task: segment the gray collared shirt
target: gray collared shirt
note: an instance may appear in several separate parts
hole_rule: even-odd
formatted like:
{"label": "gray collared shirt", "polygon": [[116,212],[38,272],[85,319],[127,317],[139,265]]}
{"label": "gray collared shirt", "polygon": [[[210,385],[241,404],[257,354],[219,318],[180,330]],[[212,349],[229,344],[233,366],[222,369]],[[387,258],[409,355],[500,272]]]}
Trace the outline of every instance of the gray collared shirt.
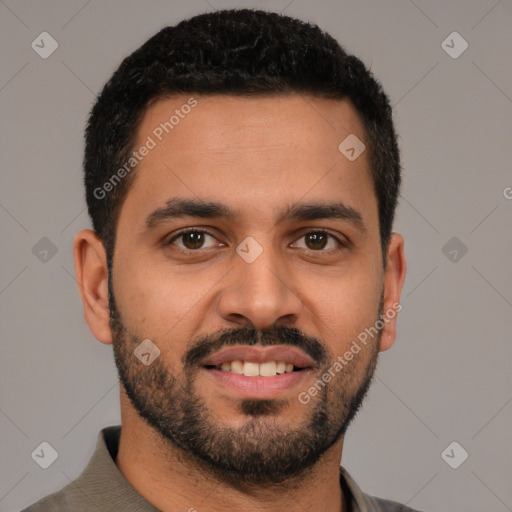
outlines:
{"label": "gray collared shirt", "polygon": [[[99,434],[96,449],[88,464],[79,477],[58,492],[48,496],[27,508],[23,512],[112,512],[116,511],[131,512],[158,512],[158,510],[137,493],[126,480],[115,464],[118,448],[121,429],[120,425],[104,428]],[[369,496],[363,493],[344,468],[340,468],[340,482],[348,507],[347,512],[419,512],[398,503]]]}

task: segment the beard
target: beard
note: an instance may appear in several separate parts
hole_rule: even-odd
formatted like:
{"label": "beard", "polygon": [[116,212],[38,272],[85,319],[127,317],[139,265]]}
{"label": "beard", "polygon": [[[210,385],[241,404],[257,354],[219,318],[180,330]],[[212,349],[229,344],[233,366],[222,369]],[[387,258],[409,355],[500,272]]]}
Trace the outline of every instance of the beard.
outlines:
{"label": "beard", "polygon": [[[216,420],[215,409],[204,400],[196,383],[201,361],[223,347],[237,345],[289,345],[304,350],[317,364],[317,383],[332,366],[335,361],[321,342],[293,328],[278,326],[263,330],[244,328],[225,330],[215,335],[203,336],[189,342],[182,358],[183,368],[172,368],[166,364],[165,354],[172,349],[172,340],[152,340],[160,347],[161,355],[148,366],[142,365],[133,352],[144,339],[129,332],[122,321],[112,296],[110,302],[110,323],[115,361],[122,386],[136,411],[159,435],[164,442],[178,449],[182,459],[222,481],[239,488],[276,484],[291,480],[302,481],[325,452],[342,437],[359,409],[370,386],[376,366],[381,332],[348,364],[328,383],[324,383],[316,396],[306,406],[296,398],[263,400],[241,399],[235,404],[244,421],[237,426],[229,426]],[[295,427],[284,424],[278,413],[293,406],[304,419]],[[378,313],[382,314],[382,297]]]}

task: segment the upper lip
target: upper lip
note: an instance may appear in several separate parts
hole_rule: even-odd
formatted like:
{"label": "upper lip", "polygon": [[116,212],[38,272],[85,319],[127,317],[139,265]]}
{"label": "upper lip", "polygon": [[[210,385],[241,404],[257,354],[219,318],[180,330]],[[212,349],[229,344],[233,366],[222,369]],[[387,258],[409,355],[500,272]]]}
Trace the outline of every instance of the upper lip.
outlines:
{"label": "upper lip", "polygon": [[263,346],[259,346],[238,345],[223,349],[204,360],[203,365],[209,365],[218,366],[225,362],[230,362],[236,360],[247,361],[257,363],[262,363],[270,361],[282,361],[286,363],[291,363],[298,368],[304,368],[311,367],[315,364],[312,358],[299,349],[285,345]]}

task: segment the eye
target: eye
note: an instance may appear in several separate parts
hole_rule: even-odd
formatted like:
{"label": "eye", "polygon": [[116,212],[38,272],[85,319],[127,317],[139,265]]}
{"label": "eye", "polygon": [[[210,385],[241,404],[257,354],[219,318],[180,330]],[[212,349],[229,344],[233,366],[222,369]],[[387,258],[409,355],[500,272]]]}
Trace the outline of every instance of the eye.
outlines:
{"label": "eye", "polygon": [[[331,234],[325,231],[320,231],[315,231],[309,232],[298,239],[305,239],[305,246],[301,247],[306,249],[319,252],[325,249],[334,249],[346,246],[338,238]],[[330,238],[333,242],[334,246],[327,247],[330,241]]]}
{"label": "eye", "polygon": [[[172,238],[168,243],[170,245],[176,245],[178,248],[186,250],[197,250],[197,249],[213,247],[214,245],[204,247],[205,239],[208,237],[214,240],[216,240],[213,235],[203,230],[191,229],[189,230],[183,231]],[[181,245],[174,243],[174,242],[179,240],[181,241]]]}
{"label": "eye", "polygon": [[[168,245],[173,245],[182,250],[187,251],[193,251],[215,247],[216,238],[211,234],[205,230],[193,229],[188,229],[179,233],[169,240]],[[293,246],[317,252],[326,252],[330,249],[335,249],[347,246],[332,234],[322,230],[315,230],[302,235],[299,240],[304,239],[305,241],[302,246],[294,244]],[[209,237],[212,241],[209,245],[205,245]]]}

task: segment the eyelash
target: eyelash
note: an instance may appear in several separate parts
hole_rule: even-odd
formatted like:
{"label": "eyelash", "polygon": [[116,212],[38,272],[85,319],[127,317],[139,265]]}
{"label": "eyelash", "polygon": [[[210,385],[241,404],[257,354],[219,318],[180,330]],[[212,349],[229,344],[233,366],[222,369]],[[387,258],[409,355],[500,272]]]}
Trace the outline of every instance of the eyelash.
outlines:
{"label": "eyelash", "polygon": [[[178,239],[190,233],[194,233],[207,234],[213,238],[217,238],[214,234],[204,229],[190,228],[182,231],[178,233],[164,245],[168,246],[173,244],[171,243]],[[309,231],[303,234],[299,239],[304,237],[310,234],[324,234],[335,240],[339,247],[338,249],[347,247],[348,243],[344,243],[337,237],[331,233],[324,230],[319,229],[315,230]],[[195,252],[199,252],[202,248],[196,249],[185,249],[178,247],[176,249],[181,252],[187,254]],[[320,250],[305,249],[312,253],[316,253],[329,252],[329,250],[320,249]]]}

